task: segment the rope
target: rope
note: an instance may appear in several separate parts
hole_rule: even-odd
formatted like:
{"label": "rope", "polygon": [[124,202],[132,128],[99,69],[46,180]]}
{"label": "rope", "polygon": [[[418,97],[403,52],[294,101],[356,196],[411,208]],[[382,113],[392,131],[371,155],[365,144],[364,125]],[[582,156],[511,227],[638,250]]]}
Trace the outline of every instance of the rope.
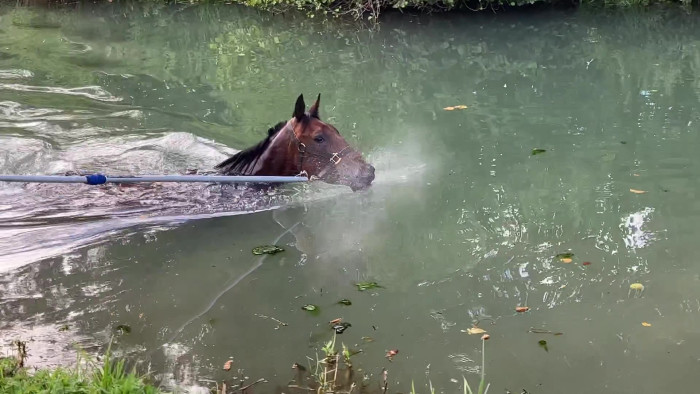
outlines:
{"label": "rope", "polygon": [[12,175],[0,175],[0,182],[48,183],[81,183],[91,185],[99,185],[107,183],[129,183],[152,182],[207,182],[230,183],[243,183],[247,182],[258,183],[281,183],[304,182],[308,181],[308,178],[301,176],[218,176],[214,175],[210,176],[204,175],[153,175],[122,177],[113,177],[100,174],[90,174],[92,175],[78,176]]}
{"label": "rope", "polygon": [[[251,268],[242,275],[237,278],[231,283],[217,294],[208,304],[205,308],[185,322],[177,329],[174,332],[166,341],[164,345],[170,343],[179,336],[180,333],[190,324],[211,310],[222,296],[238,284],[261,266],[264,259],[269,255],[263,255],[257,259],[256,263],[251,266]],[[279,235],[271,244],[275,244],[279,242],[284,235],[294,230],[301,222],[297,222]]]}

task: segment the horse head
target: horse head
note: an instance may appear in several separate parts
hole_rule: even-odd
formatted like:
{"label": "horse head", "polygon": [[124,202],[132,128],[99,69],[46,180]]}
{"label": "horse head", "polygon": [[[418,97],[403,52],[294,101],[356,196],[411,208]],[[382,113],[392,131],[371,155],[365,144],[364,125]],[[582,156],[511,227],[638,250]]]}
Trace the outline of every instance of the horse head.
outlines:
{"label": "horse head", "polygon": [[233,175],[283,176],[305,174],[310,177],[316,177],[328,183],[346,185],[354,191],[365,189],[370,186],[375,176],[375,168],[364,160],[361,154],[350,146],[335,127],[322,121],[319,114],[320,94],[307,113],[302,94],[297,99],[292,117],[288,121],[279,123],[268,131],[268,136],[257,145],[240,152],[215,167],[225,174]]}

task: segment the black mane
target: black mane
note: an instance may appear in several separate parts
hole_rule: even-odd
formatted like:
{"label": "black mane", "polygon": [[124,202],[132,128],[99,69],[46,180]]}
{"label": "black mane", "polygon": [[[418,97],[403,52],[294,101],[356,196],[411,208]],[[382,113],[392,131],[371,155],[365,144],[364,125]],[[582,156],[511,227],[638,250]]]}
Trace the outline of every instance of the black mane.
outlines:
{"label": "black mane", "polygon": [[256,145],[239,152],[214,167],[226,175],[249,175],[249,173],[255,166],[262,153],[267,149],[274,136],[286,125],[286,121],[281,121],[273,127],[269,129],[267,137]]}

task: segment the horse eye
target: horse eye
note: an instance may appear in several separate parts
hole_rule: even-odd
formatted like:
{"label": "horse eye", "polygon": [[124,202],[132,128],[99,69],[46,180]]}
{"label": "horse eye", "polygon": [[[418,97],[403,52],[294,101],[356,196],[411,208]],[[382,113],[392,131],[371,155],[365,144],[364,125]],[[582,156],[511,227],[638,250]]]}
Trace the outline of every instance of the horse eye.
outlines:
{"label": "horse eye", "polygon": [[325,139],[321,136],[316,136],[315,138],[314,136],[314,141],[318,143],[322,143],[324,140]]}

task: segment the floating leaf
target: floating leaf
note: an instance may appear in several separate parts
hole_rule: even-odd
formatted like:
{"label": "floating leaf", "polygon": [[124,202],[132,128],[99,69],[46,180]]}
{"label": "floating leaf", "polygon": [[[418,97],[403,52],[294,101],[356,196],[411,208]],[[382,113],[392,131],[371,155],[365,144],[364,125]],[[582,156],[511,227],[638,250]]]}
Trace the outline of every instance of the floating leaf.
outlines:
{"label": "floating leaf", "polygon": [[466,109],[469,108],[465,105],[457,105],[453,106],[450,106],[443,108],[444,110],[449,111]]}
{"label": "floating leaf", "polygon": [[259,246],[252,249],[252,253],[255,255],[270,254],[275,254],[284,251],[284,249],[275,245],[261,245],[263,246]]}
{"label": "floating leaf", "polygon": [[225,371],[229,371],[231,369],[233,362],[233,360],[229,360],[224,364],[223,368]]}
{"label": "floating leaf", "polygon": [[473,335],[482,334],[486,333],[486,330],[483,329],[478,327],[473,327],[466,330],[462,330],[460,331],[465,332],[469,334],[469,335]]}
{"label": "floating leaf", "polygon": [[560,260],[561,262],[566,263],[571,263],[573,260],[574,254],[570,252],[566,252],[568,253],[561,253],[556,255],[556,258]]}
{"label": "floating leaf", "polygon": [[307,304],[301,307],[301,309],[305,311],[309,312],[314,315],[316,315],[320,312],[320,308],[318,306],[311,304]]}
{"label": "floating leaf", "polygon": [[366,336],[364,336],[360,338],[365,342],[374,342],[374,338]]}
{"label": "floating leaf", "polygon": [[585,266],[591,265],[591,262],[586,262],[588,261],[584,262],[583,261],[582,265]]}
{"label": "floating leaf", "polygon": [[490,336],[489,334],[486,334],[482,335],[481,339],[483,340],[487,340],[491,337]]}
{"label": "floating leaf", "polygon": [[356,285],[359,291],[370,290],[368,289],[379,288],[383,288],[376,282],[360,282],[362,283],[357,283]]}
{"label": "floating leaf", "polygon": [[541,340],[537,343],[539,343],[540,347],[544,348],[544,350],[548,352],[547,341],[545,340]]}
{"label": "floating leaf", "polygon": [[545,151],[547,150],[543,149],[536,148],[532,150],[531,155],[536,155],[541,154],[547,152]]}
{"label": "floating leaf", "polygon": [[121,334],[129,334],[131,331],[131,327],[127,325],[119,325],[114,329]]}
{"label": "floating leaf", "polygon": [[346,305],[347,306],[352,305],[352,302],[350,300],[346,299],[341,299],[342,300],[338,301],[338,304]]}
{"label": "floating leaf", "polygon": [[387,358],[390,360],[392,360],[394,356],[396,356],[399,352],[398,348],[393,350],[388,350],[385,356]]}
{"label": "floating leaf", "polygon": [[641,322],[642,326],[646,327],[650,327],[651,325],[650,323],[646,322],[642,322],[642,324]]}
{"label": "floating leaf", "polygon": [[342,318],[337,318],[332,320],[328,323],[330,324],[331,324],[331,325],[340,323],[342,320]]}
{"label": "floating leaf", "polygon": [[526,306],[519,306],[515,308],[516,312],[520,312],[519,313],[528,311],[530,308]]}
{"label": "floating leaf", "polygon": [[630,285],[630,289],[635,290],[644,290],[644,285],[640,283],[633,283]]}
{"label": "floating leaf", "polygon": [[641,190],[629,188],[630,192],[637,194],[643,194],[647,192],[643,190]]}
{"label": "floating leaf", "polygon": [[68,326],[70,325],[64,325],[62,326],[58,329],[60,333],[61,332],[68,331],[70,327]]}
{"label": "floating leaf", "polygon": [[563,335],[563,333],[561,332],[554,332],[550,330],[549,330],[534,328],[531,327],[528,332],[540,334],[551,334],[556,336]]}
{"label": "floating leaf", "polygon": [[351,324],[346,322],[342,322],[342,323],[337,324],[332,327],[334,331],[338,334],[342,334],[347,328],[351,327]]}

